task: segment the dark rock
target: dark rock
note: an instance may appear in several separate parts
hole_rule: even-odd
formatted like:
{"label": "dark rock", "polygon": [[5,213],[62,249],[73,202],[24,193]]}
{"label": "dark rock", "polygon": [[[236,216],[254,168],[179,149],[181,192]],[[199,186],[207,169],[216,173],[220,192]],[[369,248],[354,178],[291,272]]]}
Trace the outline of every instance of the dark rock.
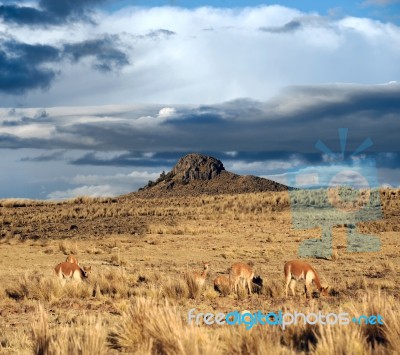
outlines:
{"label": "dark rock", "polygon": [[210,180],[214,178],[221,173],[225,169],[221,161],[215,158],[207,156],[200,154],[192,153],[194,154],[189,154],[179,160],[175,167],[173,168],[172,172],[176,179],[186,183],[195,180]]}

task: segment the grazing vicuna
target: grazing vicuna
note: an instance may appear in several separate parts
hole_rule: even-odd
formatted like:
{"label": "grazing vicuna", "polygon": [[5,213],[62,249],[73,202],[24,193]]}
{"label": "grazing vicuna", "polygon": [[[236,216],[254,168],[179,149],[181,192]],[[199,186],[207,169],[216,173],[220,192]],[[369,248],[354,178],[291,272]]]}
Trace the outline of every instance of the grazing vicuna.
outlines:
{"label": "grazing vicuna", "polygon": [[229,275],[218,275],[214,280],[214,290],[217,291],[222,294],[225,295],[229,294],[232,288],[231,280]]}
{"label": "grazing vicuna", "polygon": [[[232,290],[234,285],[232,283],[230,275],[218,275],[214,280],[214,290],[222,294],[223,295],[228,295]],[[256,292],[260,292],[263,286],[263,279],[259,276],[257,276],[252,278],[251,283],[252,281],[252,291],[256,290]],[[242,284],[244,287],[246,286],[245,281],[246,280],[242,279]]]}
{"label": "grazing vicuna", "polygon": [[242,279],[244,282],[244,286],[248,285],[247,286],[247,288],[250,295],[252,293],[251,288],[252,288],[252,284],[251,284],[254,277],[254,270],[252,266],[243,263],[237,262],[232,265],[229,271],[230,278],[232,286],[233,286],[233,289],[237,294],[238,290],[239,283]]}
{"label": "grazing vicuna", "polygon": [[67,262],[63,262],[55,266],[55,271],[60,280],[63,285],[65,284],[66,280],[72,280],[76,282],[81,282],[84,278],[88,278],[89,274],[91,270],[91,267],[85,268],[78,265],[74,263]]}
{"label": "grazing vicuna", "polygon": [[293,260],[285,263],[284,268],[284,273],[285,277],[286,285],[285,293],[287,298],[289,284],[291,289],[293,296],[295,295],[295,285],[297,280],[305,280],[305,294],[308,299],[308,293],[311,283],[315,284],[319,292],[323,295],[327,295],[329,286],[325,287],[321,285],[320,279],[315,269],[311,265],[306,262],[299,260]]}

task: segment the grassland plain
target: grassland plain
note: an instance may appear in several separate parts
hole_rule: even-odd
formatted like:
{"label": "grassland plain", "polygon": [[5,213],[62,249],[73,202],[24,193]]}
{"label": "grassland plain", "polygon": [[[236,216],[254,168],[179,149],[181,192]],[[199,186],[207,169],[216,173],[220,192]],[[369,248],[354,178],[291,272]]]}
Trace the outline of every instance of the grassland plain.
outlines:
{"label": "grassland plain", "polygon": [[[0,330],[0,354],[111,354],[116,353],[159,354],[285,354],[301,353],[322,354],[394,354],[400,350],[399,292],[400,288],[400,191],[385,189],[380,192],[384,218],[380,221],[359,223],[358,230],[378,235],[382,243],[381,251],[372,253],[347,253],[346,248],[345,225],[334,228],[334,252],[331,259],[310,259],[323,281],[331,286],[330,297],[306,299],[301,293],[302,287],[298,285],[298,296],[285,298],[283,268],[285,261],[296,258],[300,241],[321,236],[321,230],[293,230],[287,192],[274,192],[187,197],[149,198],[122,197],[94,199],[84,197],[62,202],[47,202],[23,200],[0,200]],[[234,310],[265,311],[301,311],[307,313],[320,310],[328,312],[346,311],[353,315],[381,313],[385,321],[384,325],[311,326],[307,325],[288,326],[284,331],[280,327],[258,325],[247,331],[244,326],[188,326],[187,315],[190,308],[196,308],[197,312],[228,312]],[[254,263],[257,272],[264,280],[264,286],[250,296],[245,293],[221,295],[213,289],[212,280],[236,261]],[[81,265],[93,266],[88,280],[78,285],[70,283],[63,287],[55,276],[54,267],[71,253],[77,256]],[[199,290],[191,280],[188,271],[202,271],[202,261],[210,262],[210,271],[204,288]]]}

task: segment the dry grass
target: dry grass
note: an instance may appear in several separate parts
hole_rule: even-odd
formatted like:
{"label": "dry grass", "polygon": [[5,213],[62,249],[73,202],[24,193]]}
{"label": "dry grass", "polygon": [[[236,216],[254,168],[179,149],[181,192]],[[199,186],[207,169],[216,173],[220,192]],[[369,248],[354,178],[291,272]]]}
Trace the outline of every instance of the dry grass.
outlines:
{"label": "dry grass", "polygon": [[[323,282],[331,285],[330,297],[305,300],[298,285],[296,297],[284,298],[283,263],[296,257],[300,241],[320,236],[320,230],[293,230],[287,192],[158,199],[93,199],[80,197],[69,201],[55,202],[9,200],[0,202],[1,247],[0,252],[0,326],[3,331],[0,337],[0,354],[50,354],[81,353],[109,354],[123,352],[142,354],[287,354],[303,353],[318,354],[390,354],[400,349],[399,292],[400,259],[398,213],[400,202],[400,190],[381,190],[381,199],[385,220],[360,223],[359,232],[379,235],[382,242],[382,251],[374,253],[349,253],[346,249],[346,227],[334,227],[334,257],[330,260],[309,260],[319,272]],[[192,308],[200,312],[228,312],[233,310],[268,311],[335,312],[346,311],[355,316],[363,314],[382,314],[385,325],[310,326],[300,325],[285,328],[255,325],[250,331],[243,326],[187,325],[187,311]],[[237,261],[244,262],[252,261],[264,281],[264,286],[249,296],[243,289],[236,295],[229,291],[214,292],[212,280],[218,275],[226,274],[228,267]],[[63,288],[54,274],[54,266],[71,253],[78,256],[81,265],[92,266],[93,272],[87,280],[79,284],[69,282]],[[204,286],[200,287],[188,271],[197,269],[202,260],[208,260],[213,264]]]}
{"label": "dry grass", "polygon": [[371,354],[371,350],[368,346],[360,328],[352,324],[347,327],[329,326],[331,325],[325,326],[320,325],[318,329],[318,335],[316,338],[316,345],[314,345],[313,350],[315,355],[322,355],[351,354],[358,355]]}
{"label": "dry grass", "polygon": [[180,300],[185,298],[189,298],[190,292],[189,294],[189,290],[188,283],[184,280],[182,279],[174,280],[170,278],[168,279],[167,279],[163,286],[163,295],[167,298],[174,300]]}
{"label": "dry grass", "polygon": [[183,278],[187,286],[189,298],[196,299],[201,295],[202,289],[202,287],[193,275],[193,274],[189,272],[185,272],[183,275]]}
{"label": "dry grass", "polygon": [[97,319],[96,317],[84,315],[74,322],[69,325],[51,329],[49,324],[48,315],[40,303],[35,313],[35,319],[32,323],[32,347],[33,353],[38,355],[51,354],[59,355],[66,354],[76,354],[99,355],[108,354],[108,350],[106,344],[106,328],[101,320]]}

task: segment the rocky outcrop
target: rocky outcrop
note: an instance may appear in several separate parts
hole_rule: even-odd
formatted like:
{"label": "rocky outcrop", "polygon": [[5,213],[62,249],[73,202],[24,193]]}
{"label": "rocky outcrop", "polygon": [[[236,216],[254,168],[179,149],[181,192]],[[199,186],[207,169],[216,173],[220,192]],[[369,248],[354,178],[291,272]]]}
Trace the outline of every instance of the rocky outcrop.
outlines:
{"label": "rocky outcrop", "polygon": [[214,178],[221,173],[225,169],[221,161],[215,158],[207,156],[200,154],[192,153],[194,154],[189,154],[181,158],[171,172],[176,180],[186,184],[193,180],[210,180]]}
{"label": "rocky outcrop", "polygon": [[231,193],[229,194],[269,191],[284,191],[288,189],[285,185],[267,179],[249,175],[242,176],[226,171],[221,161],[212,157],[196,153],[192,153],[182,157],[171,171],[167,173],[163,172],[155,182],[150,181],[144,188],[139,189],[134,195],[142,197],[161,197],[208,194],[214,194]]}

